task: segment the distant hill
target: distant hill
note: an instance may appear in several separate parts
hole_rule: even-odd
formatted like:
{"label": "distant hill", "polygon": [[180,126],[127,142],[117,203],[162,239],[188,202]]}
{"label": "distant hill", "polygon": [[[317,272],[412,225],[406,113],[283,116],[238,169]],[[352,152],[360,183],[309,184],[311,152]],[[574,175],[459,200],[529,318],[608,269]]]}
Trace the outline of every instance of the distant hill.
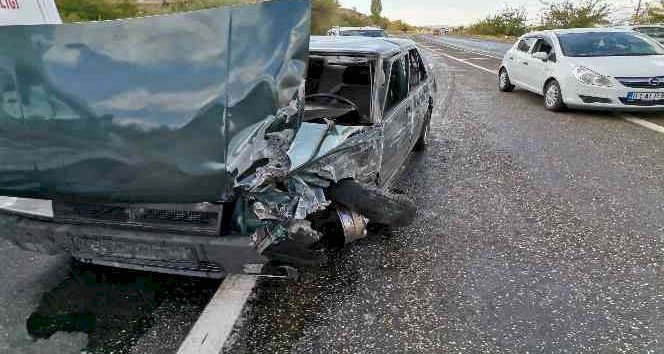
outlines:
{"label": "distant hill", "polygon": [[[262,0],[78,0],[74,1],[62,0],[56,0],[64,20],[68,22],[92,20],[125,18],[155,14],[188,11],[221,6],[254,3]],[[374,25],[392,31],[409,31],[416,28],[400,20],[393,21],[384,17],[374,18],[353,9],[342,8],[336,0],[311,0],[312,6],[312,33],[317,34],[324,34],[330,27],[338,26],[356,27]]]}

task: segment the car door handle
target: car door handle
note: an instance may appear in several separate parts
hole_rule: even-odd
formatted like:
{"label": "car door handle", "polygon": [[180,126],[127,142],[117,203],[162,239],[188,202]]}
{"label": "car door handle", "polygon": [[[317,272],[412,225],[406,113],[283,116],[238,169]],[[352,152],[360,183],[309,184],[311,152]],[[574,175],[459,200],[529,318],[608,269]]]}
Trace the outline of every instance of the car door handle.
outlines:
{"label": "car door handle", "polygon": [[525,65],[529,65],[528,62],[524,61],[523,64]]}
{"label": "car door handle", "polygon": [[515,58],[513,57],[509,57],[510,60],[513,60]]}

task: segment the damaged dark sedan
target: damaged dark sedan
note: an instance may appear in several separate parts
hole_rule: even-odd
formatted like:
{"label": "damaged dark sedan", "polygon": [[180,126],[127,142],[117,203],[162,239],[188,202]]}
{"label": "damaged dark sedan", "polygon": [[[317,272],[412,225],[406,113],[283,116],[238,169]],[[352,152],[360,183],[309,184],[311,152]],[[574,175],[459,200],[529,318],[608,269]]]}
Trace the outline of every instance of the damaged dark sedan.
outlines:
{"label": "damaged dark sedan", "polygon": [[130,20],[81,24],[1,27],[2,37],[11,39],[0,44],[0,192],[0,235],[25,249],[49,253],[69,253],[79,261],[110,266],[218,278],[270,260],[287,264],[319,264],[325,261],[327,251],[365,237],[368,223],[399,226],[412,222],[416,208],[406,196],[389,192],[389,185],[412,150],[426,147],[436,82],[412,41],[390,38],[310,37],[309,1],[279,1]]}

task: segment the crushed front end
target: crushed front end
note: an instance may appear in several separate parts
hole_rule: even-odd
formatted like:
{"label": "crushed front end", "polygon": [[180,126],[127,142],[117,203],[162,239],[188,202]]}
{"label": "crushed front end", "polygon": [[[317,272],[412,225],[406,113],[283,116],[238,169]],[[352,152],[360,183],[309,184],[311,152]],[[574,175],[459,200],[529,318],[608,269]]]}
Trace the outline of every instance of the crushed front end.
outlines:
{"label": "crushed front end", "polygon": [[288,0],[129,20],[46,26],[0,27],[1,37],[11,39],[0,44],[0,196],[0,231],[0,235],[29,250],[51,253],[67,252],[81,261],[110,266],[219,278],[230,272],[241,272],[248,265],[270,261],[299,264],[319,264],[325,261],[325,249],[361,238],[366,234],[366,217],[330,199],[330,189],[344,179],[375,186],[380,163],[380,130],[370,125],[338,125],[331,121],[303,122],[305,80],[308,58],[310,7],[308,0]]}

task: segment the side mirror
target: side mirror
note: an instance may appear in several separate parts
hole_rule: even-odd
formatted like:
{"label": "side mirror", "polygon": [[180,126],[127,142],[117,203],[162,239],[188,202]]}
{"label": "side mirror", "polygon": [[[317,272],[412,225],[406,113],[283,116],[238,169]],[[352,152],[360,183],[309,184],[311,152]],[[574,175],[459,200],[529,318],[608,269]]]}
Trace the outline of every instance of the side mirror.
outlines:
{"label": "side mirror", "polygon": [[549,59],[549,54],[545,52],[537,52],[533,54],[533,58],[538,59],[544,61],[548,61]]}

